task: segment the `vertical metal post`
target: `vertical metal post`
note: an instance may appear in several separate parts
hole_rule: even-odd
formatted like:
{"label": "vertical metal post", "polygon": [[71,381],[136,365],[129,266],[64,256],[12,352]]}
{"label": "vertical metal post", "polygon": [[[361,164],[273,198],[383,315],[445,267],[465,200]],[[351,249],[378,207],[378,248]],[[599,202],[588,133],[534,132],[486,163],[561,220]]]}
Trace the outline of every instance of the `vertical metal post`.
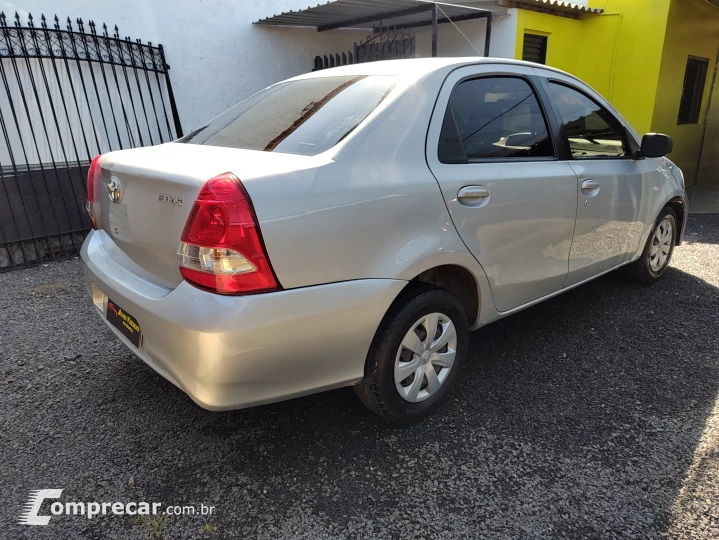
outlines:
{"label": "vertical metal post", "polygon": [[[0,123],[8,150],[16,188],[33,244],[36,259],[42,255],[37,240],[38,236],[33,228],[28,209],[20,185],[19,176],[19,170],[14,157],[11,142],[1,108],[0,111]],[[0,74],[16,128],[17,136],[27,168],[28,174],[30,175],[30,169],[20,127],[18,123],[17,116],[10,91],[9,80],[6,74],[3,62],[0,60]],[[8,187],[9,183],[3,178],[2,184],[5,192],[5,197],[10,207],[24,264],[28,264],[30,259],[26,253],[19,221],[16,216],[10,199]],[[0,28],[4,41],[4,45],[10,54],[11,61],[15,66],[15,60],[13,56],[15,52],[7,30],[6,19],[4,12],[0,12]],[[30,176],[30,184],[36,201],[38,200],[36,189]],[[47,234],[47,227],[42,212],[40,215],[45,233]],[[46,239],[46,243],[49,252],[49,240]],[[8,254],[10,254],[10,244],[8,243]]]}
{"label": "vertical metal post", "polygon": [[[72,50],[75,60],[76,66],[82,82],[86,101],[97,146],[97,153],[102,154],[102,148],[92,118],[92,110],[85,85],[84,78],[80,61],[80,51],[75,39],[71,38]],[[111,142],[97,84],[92,65],[92,62],[88,61],[91,78],[103,125],[106,134],[108,147],[112,147]],[[86,34],[81,34],[84,57],[90,61],[91,57],[88,47]],[[67,28],[71,36],[73,31],[71,21],[67,16]],[[94,23],[90,21],[91,28],[94,28]],[[88,159],[91,160],[92,156],[88,155]],[[58,24],[56,29],[60,30]]]}
{"label": "vertical metal post", "polygon": [[[141,108],[145,118],[151,145],[155,145],[152,135],[149,120],[137,71],[138,67],[135,57],[135,49],[137,46],[132,43],[129,36],[125,38],[124,44],[127,47],[128,53],[135,77]],[[122,40],[118,41],[118,46],[122,52]]]}
{"label": "vertical metal post", "polygon": [[[85,132],[82,128],[82,118],[74,84],[70,84],[70,88],[72,93],[73,99],[80,123],[80,130],[84,143],[88,159],[92,159]],[[67,53],[65,49],[63,40],[59,38],[58,42],[60,46],[59,56],[63,59],[68,81],[72,81],[67,57]],[[51,40],[50,35],[47,29],[46,20],[43,13],[42,18],[45,37],[48,47],[51,47]],[[55,16],[54,30],[59,30],[59,19]],[[60,78],[56,68],[55,75],[58,86],[60,86]],[[55,64],[54,55],[57,54],[57,50],[53,51],[50,49],[53,56],[53,66],[55,69]],[[71,123],[66,109],[66,115],[69,126]],[[94,132],[94,123],[91,116],[90,117],[92,127]],[[82,82],[84,89],[84,78]],[[77,155],[79,160],[79,152]]]}
{"label": "vertical metal post", "polygon": [[[132,91],[127,72],[127,61],[121,46],[122,42],[119,36],[119,30],[117,25],[115,25],[114,30],[113,39],[118,52],[118,57],[120,64],[122,67],[132,111],[134,118],[140,145],[140,146],[144,146],[144,142],[142,137],[141,130],[133,98],[132,97]],[[134,140],[133,145],[134,147]]]}
{"label": "vertical metal post", "polygon": [[170,66],[167,64],[162,44],[158,44],[158,48],[160,52],[162,64],[164,71],[169,100],[175,126],[176,135],[179,139],[183,134],[179,116],[169,75]]}
{"label": "vertical metal post", "polygon": [[141,39],[137,39],[138,50],[139,50],[141,56],[142,64],[148,92],[152,106],[152,109],[155,117],[158,134],[161,143],[165,143],[163,138],[156,107],[148,73],[148,61],[144,54],[148,51],[151,56],[151,51],[142,47]]}
{"label": "vertical metal post", "polygon": [[[0,109],[0,126],[8,149],[13,171],[12,177],[14,178],[19,199],[29,228],[32,234],[32,226],[22,193],[20,189],[18,178],[19,178],[18,169],[16,165],[2,111]],[[0,183],[5,193],[5,198],[8,202],[13,223],[15,228],[16,236],[19,240],[19,245],[23,264],[27,263],[29,259],[25,249],[21,231],[19,224],[20,220],[16,217],[14,208],[10,198],[8,187],[10,182],[6,180],[2,167],[0,164]],[[7,243],[8,255],[12,265],[11,248],[10,243],[3,225],[3,234]],[[40,253],[35,235],[31,234],[36,255]],[[5,72],[0,61],[0,73],[5,83]],[[0,223],[3,221],[0,217]]]}
{"label": "vertical metal post", "polygon": [[[27,118],[27,126],[30,130],[32,143],[35,149],[48,200],[51,201],[51,193],[43,165],[42,158],[35,131],[32,121],[32,117],[26,96],[23,87],[22,79],[15,58],[11,56],[11,63],[15,77],[16,84],[20,91],[24,110]],[[29,60],[30,56],[28,52],[25,34],[20,31],[21,26],[19,14],[15,12],[15,25],[21,51],[36,100],[43,129],[47,137],[47,133],[44,116],[42,112],[32,69]],[[45,232],[45,241],[47,248],[46,257],[55,259],[54,251],[50,243],[50,236],[57,236],[63,252],[66,252],[59,235],[61,229],[56,210],[54,205],[50,204],[52,217],[55,223],[55,234],[52,234],[45,221],[45,217],[40,206],[38,195],[34,183],[31,182]],[[11,104],[14,118],[19,138],[21,141],[21,126]],[[30,161],[21,143],[29,177],[31,172]],[[38,261],[42,258],[42,254],[38,251],[35,256]],[[6,35],[6,42],[11,45],[10,36]],[[8,92],[8,99],[12,104],[12,97]],[[51,152],[51,160],[54,167],[54,159]],[[60,182],[55,171],[56,181]],[[7,29],[3,30],[7,33]]]}
{"label": "vertical metal post", "polygon": [[[1,214],[0,217],[0,234],[2,234],[2,238],[0,241],[0,258],[4,250],[7,254],[7,259],[11,267],[17,264],[14,260],[12,254],[12,248],[11,243],[5,229]],[[5,185],[5,176],[2,167],[2,163],[0,163],[0,182],[5,192],[5,198],[8,202],[8,206],[14,222],[16,223],[13,208],[7,193],[7,189]],[[19,245],[21,252],[24,262],[24,250],[20,241]]]}
{"label": "vertical metal post", "polygon": [[432,5],[432,57],[437,57],[438,55],[438,8],[435,2]]}
{"label": "vertical metal post", "polygon": [[[124,149],[122,143],[121,137],[110,93],[110,87],[108,83],[104,67],[104,61],[98,37],[96,33],[96,27],[94,21],[90,20],[89,25],[92,34],[91,38],[95,46],[95,56],[99,64],[106,93],[111,112],[120,149]],[[85,52],[88,58],[91,58],[87,49],[87,43],[82,20],[78,18],[76,22],[83,37],[83,41],[86,50]],[[89,66],[94,85],[96,81],[92,69],[91,61]],[[107,63],[112,61],[108,46]],[[96,85],[95,88],[96,96],[99,102],[99,94]],[[108,134],[108,144],[112,149],[112,145]],[[120,95],[118,88],[118,96]],[[100,110],[102,114],[102,106]],[[107,127],[105,126],[106,132]]]}
{"label": "vertical metal post", "polygon": [[[107,25],[103,22],[103,31],[100,37],[104,40],[105,49],[110,60],[110,65],[113,77],[116,84],[117,95],[120,100],[121,109],[130,145],[130,147],[134,147],[135,143],[134,138],[122,96],[119,79],[117,75],[116,65],[123,65],[120,53],[114,52],[118,55],[116,60],[113,54],[112,42],[109,36]],[[101,55],[99,41],[97,46],[98,52],[98,56],[101,57]],[[109,86],[108,89],[108,99],[110,99],[109,94]]]}
{"label": "vertical metal post", "polygon": [[[155,76],[159,95],[162,107],[162,111],[165,119],[165,123],[167,128],[168,134],[168,140],[172,142],[173,137],[167,113],[167,108],[164,100],[162,86],[160,82],[158,66],[156,60],[156,55],[151,51],[150,53],[152,61],[153,69]],[[152,45],[150,41],[148,45]],[[161,61],[160,57],[157,59]],[[158,55],[159,53],[159,47],[158,49]],[[164,66],[163,68],[163,74],[164,72]]]}
{"label": "vertical metal post", "polygon": [[490,54],[490,42],[491,38],[492,20],[492,13],[488,12],[487,16],[487,20],[485,38],[484,56],[489,58]]}
{"label": "vertical metal post", "polygon": [[[68,169],[68,181],[73,200],[71,206],[76,208],[78,219],[78,225],[82,227],[84,212],[83,204],[77,194],[69,172],[70,164],[70,157],[62,137],[61,123],[54,105],[52,92],[43,60],[38,57],[38,63],[55,127],[57,138],[65,165]],[[52,44],[50,40],[44,15],[42,15],[41,20],[42,32],[46,39],[46,45],[56,79],[60,99],[65,115],[71,146],[75,154],[75,160],[78,166],[79,186],[85,185],[81,167],[80,158],[71,125],[70,119],[55,60]],[[77,250],[73,233],[74,227],[65,196],[65,190],[60,190],[68,219],[69,235],[73,250]],[[42,48],[38,38],[41,32],[31,32],[32,40],[39,57]],[[33,20],[30,13],[28,26],[34,28]],[[46,135],[48,146],[52,145],[50,137]],[[56,170],[56,177],[58,181],[58,186],[62,185]],[[62,243],[62,236],[59,241]]]}

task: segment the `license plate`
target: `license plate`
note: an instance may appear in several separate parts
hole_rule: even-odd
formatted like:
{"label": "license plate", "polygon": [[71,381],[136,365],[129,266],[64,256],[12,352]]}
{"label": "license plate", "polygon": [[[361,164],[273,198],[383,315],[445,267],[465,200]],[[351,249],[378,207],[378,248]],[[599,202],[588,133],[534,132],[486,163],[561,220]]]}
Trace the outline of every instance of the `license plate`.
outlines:
{"label": "license plate", "polygon": [[136,347],[140,348],[142,340],[142,333],[139,325],[136,319],[124,310],[115,302],[108,298],[107,309],[107,319],[110,323],[121,331],[123,335],[127,337]]}

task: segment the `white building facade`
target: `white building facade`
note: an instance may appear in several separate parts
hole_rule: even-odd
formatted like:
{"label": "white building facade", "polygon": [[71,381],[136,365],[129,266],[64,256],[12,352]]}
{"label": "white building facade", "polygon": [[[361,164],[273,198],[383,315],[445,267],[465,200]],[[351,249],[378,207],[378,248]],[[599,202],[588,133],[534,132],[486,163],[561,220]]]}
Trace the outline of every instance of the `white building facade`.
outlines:
{"label": "white building facade", "polygon": [[[100,27],[104,21],[111,30],[117,24],[120,36],[163,45],[180,118],[184,132],[190,131],[251,94],[277,81],[312,70],[315,56],[351,51],[354,43],[366,40],[371,31],[364,29],[346,29],[318,32],[316,28],[272,27],[252,24],[260,19],[284,12],[307,8],[310,0],[205,0],[125,0],[114,2],[88,2],[81,0],[0,0],[0,8],[10,20],[16,10],[24,22],[30,13],[37,19],[43,12],[50,20],[56,13],[63,23],[68,16],[73,21],[80,17],[85,23],[92,20]],[[486,25],[484,19],[440,25],[438,35],[438,55],[443,56],[474,56],[483,51]],[[514,57],[515,33],[511,14],[515,10],[498,7],[494,1],[461,2],[468,5],[492,10],[495,14],[492,26],[490,56]],[[425,27],[413,30],[416,40],[416,57],[431,56],[431,28]]]}

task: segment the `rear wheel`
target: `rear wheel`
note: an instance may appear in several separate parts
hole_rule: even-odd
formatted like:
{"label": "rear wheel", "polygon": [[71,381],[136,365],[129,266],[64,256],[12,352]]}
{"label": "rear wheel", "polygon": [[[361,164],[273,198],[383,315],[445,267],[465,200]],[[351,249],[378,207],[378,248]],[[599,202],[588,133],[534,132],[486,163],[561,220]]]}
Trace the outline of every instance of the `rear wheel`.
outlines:
{"label": "rear wheel", "polygon": [[677,229],[676,215],[671,208],[665,207],[660,213],[650,234],[641,257],[636,261],[626,266],[626,273],[633,279],[642,283],[651,283],[657,280],[662,276],[669,264],[676,241]]}
{"label": "rear wheel", "polygon": [[458,299],[446,290],[426,287],[422,287],[407,292],[391,309],[385,317],[377,332],[368,356],[366,376],[355,389],[361,401],[375,413],[390,421],[407,423],[417,421],[435,412],[447,399],[456,382],[459,370],[465,358],[468,339],[468,325],[467,318]]}

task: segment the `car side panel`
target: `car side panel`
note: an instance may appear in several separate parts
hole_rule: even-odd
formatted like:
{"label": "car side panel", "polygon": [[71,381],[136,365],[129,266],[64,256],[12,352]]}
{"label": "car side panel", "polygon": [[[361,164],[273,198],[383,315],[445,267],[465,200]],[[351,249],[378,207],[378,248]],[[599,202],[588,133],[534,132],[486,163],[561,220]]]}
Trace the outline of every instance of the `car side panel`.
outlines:
{"label": "car side panel", "polygon": [[[630,172],[642,174],[642,194],[638,212],[642,227],[641,233],[631,260],[635,260],[640,257],[658,214],[668,201],[674,198],[680,199],[685,206],[684,223],[688,214],[687,196],[682,178],[682,174],[676,165],[666,158],[646,158],[634,161],[636,169]],[[567,74],[541,68],[534,68],[534,72],[540,77],[562,81],[582,89],[613,114],[627,130],[629,135],[639,144],[641,137],[613,106],[584,82]],[[567,285],[581,281],[581,279],[568,280]],[[682,236],[685,228],[685,222],[682,227]],[[578,175],[582,177],[582,171],[578,170]],[[572,161],[573,166],[578,162]],[[681,237],[676,241],[681,242]]]}
{"label": "car side panel", "polygon": [[395,89],[375,112],[353,132],[351,138],[339,143],[328,155],[327,163],[317,167],[286,173],[264,175],[258,171],[240,176],[253,202],[270,260],[282,286],[287,289],[349,280],[374,278],[411,279],[429,268],[449,264],[463,266],[478,278],[483,272],[459,237],[452,223],[437,183],[424,158],[424,148],[427,126],[444,74],[433,72],[431,77],[405,88]]}
{"label": "car side panel", "polygon": [[[566,162],[557,159],[524,161],[508,159],[464,164],[446,164],[439,161],[437,151],[442,122],[450,95],[456,84],[468,77],[509,76],[522,75],[529,78],[534,74],[530,67],[489,65],[465,67],[455,70],[446,80],[439,97],[427,138],[426,154],[429,165],[438,181],[448,208],[460,235],[487,275],[496,309],[501,313],[560,290],[567,276],[569,254],[575,223],[577,195],[575,173]],[[489,191],[487,204],[474,207],[463,205],[458,199],[458,190],[468,186],[481,186]]]}
{"label": "car side panel", "polygon": [[[569,272],[566,285],[577,283],[630,260],[638,249],[645,224],[647,205],[642,203],[649,195],[649,176],[652,164],[647,160],[611,159],[607,160],[576,160],[569,163],[578,176],[578,194],[577,221],[569,261]],[[581,188],[582,182],[592,179],[598,183],[599,191],[595,194],[585,194]]]}
{"label": "car side panel", "polygon": [[[650,197],[649,176],[657,160],[622,158],[570,158],[569,148],[565,147],[569,163],[577,175],[577,221],[569,261],[569,274],[564,286],[576,284],[631,260],[638,249],[646,221],[648,202]],[[535,67],[535,73],[548,81],[563,83],[583,93],[609,111],[628,132],[628,137],[635,137],[630,127],[603,98],[586,84],[570,76]],[[583,189],[584,181],[594,181],[599,186],[597,190]],[[561,123],[561,118],[550,98],[549,103]]]}
{"label": "car side panel", "polygon": [[648,177],[650,195],[646,200],[646,216],[645,225],[637,251],[631,260],[635,260],[640,257],[655,221],[663,207],[672,199],[677,199],[681,201],[684,207],[683,221],[679,224],[681,228],[681,234],[677,239],[678,244],[682,242],[686,227],[686,223],[689,210],[688,199],[682,180],[682,174],[678,167],[668,158],[646,159],[654,165]]}

